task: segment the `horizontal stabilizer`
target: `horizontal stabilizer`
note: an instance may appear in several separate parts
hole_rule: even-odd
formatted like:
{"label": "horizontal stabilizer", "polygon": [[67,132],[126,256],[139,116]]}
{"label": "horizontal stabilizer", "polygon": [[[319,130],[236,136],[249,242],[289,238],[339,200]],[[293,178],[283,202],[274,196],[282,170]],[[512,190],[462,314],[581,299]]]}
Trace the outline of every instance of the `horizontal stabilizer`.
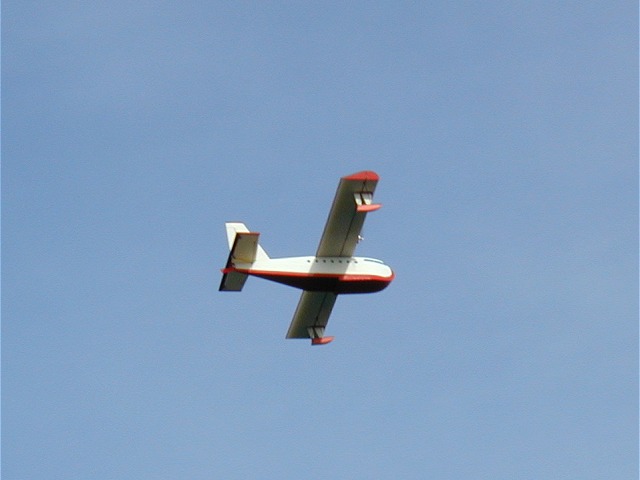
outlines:
{"label": "horizontal stabilizer", "polygon": [[235,239],[228,258],[225,269],[222,270],[223,277],[218,291],[241,291],[248,277],[246,273],[239,272],[232,270],[236,263],[254,263],[258,246],[259,233],[245,232],[235,234]]}
{"label": "horizontal stabilizer", "polygon": [[237,233],[230,254],[229,260],[233,263],[253,263],[256,259],[259,236],[260,234],[256,232],[248,232],[244,233]]}
{"label": "horizontal stabilizer", "polygon": [[241,291],[246,281],[248,276],[247,274],[235,271],[231,271],[227,273],[224,273],[219,289],[219,291]]}
{"label": "horizontal stabilizer", "polygon": [[[237,222],[226,222],[225,225],[228,239],[229,249],[233,251],[236,241],[236,237],[244,234],[259,235],[258,233],[252,232],[251,233],[244,223]],[[267,254],[261,246],[257,242],[257,236],[255,240],[256,241],[257,247],[255,251],[253,260],[251,262],[255,260],[264,260],[269,258]],[[240,245],[240,249],[247,248]]]}
{"label": "horizontal stabilizer", "polygon": [[226,227],[230,250],[225,268],[222,270],[223,276],[219,289],[221,291],[241,291],[247,279],[248,275],[234,270],[237,264],[251,264],[258,260],[264,260],[269,258],[266,253],[258,243],[260,234],[256,232],[250,232],[244,224],[235,222],[227,222]]}

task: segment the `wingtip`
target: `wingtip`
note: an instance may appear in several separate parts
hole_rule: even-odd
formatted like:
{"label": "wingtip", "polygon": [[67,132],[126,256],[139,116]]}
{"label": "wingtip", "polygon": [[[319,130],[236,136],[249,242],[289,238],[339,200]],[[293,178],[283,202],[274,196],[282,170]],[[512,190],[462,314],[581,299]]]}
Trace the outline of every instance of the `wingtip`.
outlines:
{"label": "wingtip", "polygon": [[379,181],[379,176],[376,172],[367,170],[368,171],[364,171],[358,172],[344,177],[342,178],[346,180],[359,181]]}
{"label": "wingtip", "polygon": [[334,340],[334,336],[330,336],[328,337],[324,337],[312,338],[311,341],[312,346],[319,345],[324,345],[329,343],[333,341]]}

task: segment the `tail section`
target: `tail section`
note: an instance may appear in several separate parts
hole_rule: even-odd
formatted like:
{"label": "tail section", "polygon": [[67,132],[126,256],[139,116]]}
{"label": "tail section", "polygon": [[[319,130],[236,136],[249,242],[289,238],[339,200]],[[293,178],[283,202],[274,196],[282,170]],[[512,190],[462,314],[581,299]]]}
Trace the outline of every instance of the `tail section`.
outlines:
{"label": "tail section", "polygon": [[233,271],[227,271],[227,269],[223,269],[223,276],[219,287],[219,291],[241,291],[248,276],[247,274]]}
{"label": "tail section", "polygon": [[[249,231],[245,224],[237,222],[229,222],[225,223],[229,247],[232,251],[237,234],[246,233],[250,233],[257,236],[260,233],[253,233]],[[264,260],[269,259],[269,257],[262,247],[258,244],[256,239],[257,247],[254,260]]]}
{"label": "tail section", "polygon": [[228,222],[226,228],[230,251],[226,266],[223,270],[223,277],[219,289],[221,291],[241,291],[248,276],[247,274],[234,270],[237,264],[244,264],[249,266],[257,260],[265,260],[270,258],[258,243],[259,237],[259,233],[255,232],[250,232],[244,224]]}

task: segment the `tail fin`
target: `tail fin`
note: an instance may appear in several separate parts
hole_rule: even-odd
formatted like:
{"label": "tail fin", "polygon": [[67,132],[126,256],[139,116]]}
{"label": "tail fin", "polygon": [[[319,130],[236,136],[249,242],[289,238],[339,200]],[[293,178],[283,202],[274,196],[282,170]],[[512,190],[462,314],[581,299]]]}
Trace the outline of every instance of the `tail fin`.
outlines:
{"label": "tail fin", "polygon": [[249,274],[235,270],[236,264],[252,264],[257,260],[264,260],[270,258],[258,243],[259,233],[255,232],[250,232],[244,224],[227,222],[226,227],[230,251],[226,266],[223,270],[223,277],[219,289],[221,291],[241,291]]}
{"label": "tail fin", "polygon": [[[225,222],[229,248],[232,251],[236,237],[236,234],[241,233],[251,233],[245,224],[237,222]],[[263,248],[258,244],[256,249],[255,260],[264,260],[269,259],[269,257]],[[256,235],[260,234],[254,233]]]}

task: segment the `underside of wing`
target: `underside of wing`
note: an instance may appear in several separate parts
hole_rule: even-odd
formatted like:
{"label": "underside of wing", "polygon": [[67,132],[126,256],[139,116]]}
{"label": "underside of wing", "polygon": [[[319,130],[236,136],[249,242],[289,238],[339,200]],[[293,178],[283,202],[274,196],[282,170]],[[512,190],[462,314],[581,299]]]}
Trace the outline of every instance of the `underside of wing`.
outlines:
{"label": "underside of wing", "polygon": [[363,171],[352,175],[341,178],[317,252],[315,256],[324,257],[339,256],[350,257],[354,253],[364,221],[367,212],[377,210],[381,205],[373,203],[373,196],[379,177],[374,171]]}
{"label": "underside of wing", "polygon": [[285,338],[303,338],[322,339],[324,335],[324,330],[326,326],[337,297],[336,293],[328,292],[319,292],[303,291],[287,334]]}

